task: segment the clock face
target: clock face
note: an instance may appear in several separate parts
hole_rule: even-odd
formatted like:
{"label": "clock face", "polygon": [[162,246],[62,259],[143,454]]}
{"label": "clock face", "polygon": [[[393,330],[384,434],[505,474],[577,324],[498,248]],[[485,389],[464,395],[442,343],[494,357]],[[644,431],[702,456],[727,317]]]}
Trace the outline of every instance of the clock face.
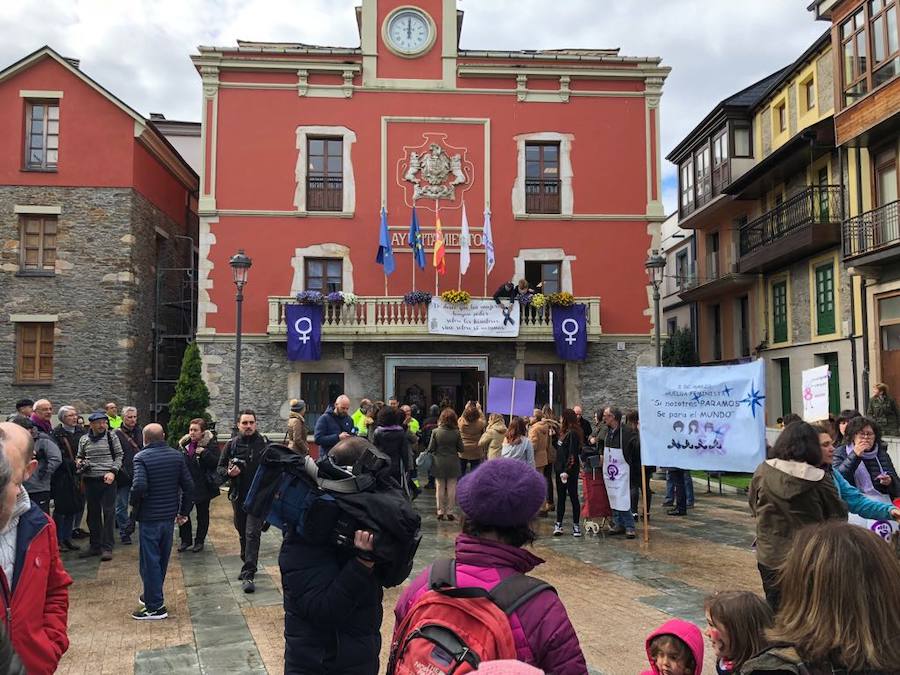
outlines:
{"label": "clock face", "polygon": [[404,54],[417,54],[424,51],[432,42],[432,27],[428,19],[420,11],[405,9],[395,13],[390,19],[387,26],[386,36],[392,48]]}

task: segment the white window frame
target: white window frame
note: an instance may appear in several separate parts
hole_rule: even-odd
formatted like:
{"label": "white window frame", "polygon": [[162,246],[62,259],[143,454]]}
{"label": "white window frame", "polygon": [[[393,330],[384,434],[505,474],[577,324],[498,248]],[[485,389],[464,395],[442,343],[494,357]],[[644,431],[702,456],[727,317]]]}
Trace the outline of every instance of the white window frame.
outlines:
{"label": "white window frame", "polygon": [[305,214],[310,213],[307,208],[306,186],[308,167],[307,157],[308,137],[329,137],[342,139],[342,171],[343,177],[342,200],[342,212],[328,211],[316,212],[338,217],[350,217],[354,215],[355,209],[355,182],[351,155],[352,145],[357,139],[355,132],[343,126],[299,126],[296,130],[296,147],[298,153],[295,172],[296,184],[294,198],[294,205],[299,213]]}
{"label": "white window frame", "polygon": [[[518,135],[514,137],[517,145],[517,173],[512,190],[512,203],[513,217],[519,219],[538,218],[549,219],[571,217],[574,212],[574,197],[572,184],[573,174],[571,158],[571,152],[574,134],[546,131]],[[525,180],[526,176],[526,143],[554,142],[559,144],[560,214],[530,214],[526,212]]]}

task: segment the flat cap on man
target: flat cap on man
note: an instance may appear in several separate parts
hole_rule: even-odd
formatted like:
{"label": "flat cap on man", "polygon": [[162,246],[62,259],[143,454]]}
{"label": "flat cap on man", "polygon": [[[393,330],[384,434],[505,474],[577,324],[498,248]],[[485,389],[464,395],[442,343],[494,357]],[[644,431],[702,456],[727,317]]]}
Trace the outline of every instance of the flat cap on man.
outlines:
{"label": "flat cap on man", "polygon": [[96,411],[91,413],[88,419],[89,422],[99,421],[100,420],[104,420],[109,421],[108,415],[103,411]]}

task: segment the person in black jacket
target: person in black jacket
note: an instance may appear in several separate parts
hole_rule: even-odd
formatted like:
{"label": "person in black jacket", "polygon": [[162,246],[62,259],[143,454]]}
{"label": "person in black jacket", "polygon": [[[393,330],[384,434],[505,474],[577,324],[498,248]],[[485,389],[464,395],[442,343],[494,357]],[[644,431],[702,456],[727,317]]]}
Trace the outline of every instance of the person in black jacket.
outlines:
{"label": "person in black jacket", "polygon": [[[900,478],[881,438],[881,429],[874,419],[861,416],[850,420],[846,428],[845,437],[847,445],[834,453],[833,468],[837,471],[852,485],[868,496],[887,501],[900,497]],[[883,499],[882,494],[888,498]]]}
{"label": "person in black jacket", "polygon": [[[380,629],[383,618],[383,589],[373,572],[374,564],[366,554],[373,550],[373,534],[357,529],[354,538],[355,549],[342,548],[330,543],[315,543],[290,530],[286,535],[278,558],[283,585],[285,617],[285,675],[323,675],[337,673],[344,675],[376,675],[379,671]],[[333,462],[340,465],[352,465],[361,457],[367,445],[365,439],[349,438],[335,445],[329,454]]]}
{"label": "person in black jacket", "polygon": [[560,434],[554,467],[556,472],[557,503],[556,518],[553,535],[558,536],[563,535],[562,524],[565,513],[566,494],[568,495],[573,509],[573,537],[581,537],[580,522],[580,516],[581,508],[578,493],[582,448],[584,444],[584,438],[580,423],[574,410],[568,408],[563,411]]}
{"label": "person in black jacket", "polygon": [[143,429],[143,441],[146,447],[134,456],[134,471],[131,493],[132,503],[139,521],[140,573],[143,583],[142,604],[132,614],[132,618],[139,620],[155,620],[168,618],[168,614],[164,603],[163,588],[172,545],[172,533],[173,521],[181,525],[187,518],[192,506],[193,481],[179,451],[167,446],[162,426],[153,422]]}
{"label": "person in black jacket", "polygon": [[132,542],[127,530],[129,520],[128,509],[133,472],[133,457],[143,448],[142,428],[137,424],[138,412],[135,407],[129,406],[122,409],[122,424],[113,431],[119,440],[123,452],[122,467],[116,477],[116,510],[115,514],[116,526],[119,531],[121,543],[129,546]]}
{"label": "person in black jacket", "polygon": [[188,434],[180,439],[179,446],[194,483],[194,504],[197,522],[196,539],[194,539],[190,518],[179,527],[180,544],[177,551],[183,552],[192,547],[192,552],[199,552],[203,550],[209,527],[209,509],[211,500],[220,494],[218,486],[211,477],[216,471],[221,454],[215,441],[212,432],[206,429],[206,421],[201,418],[190,420]]}
{"label": "person in black jacket", "polygon": [[245,593],[253,593],[255,589],[255,574],[257,570],[259,548],[264,520],[246,512],[243,505],[258,467],[262,455],[268,443],[268,439],[257,431],[257,420],[255,412],[251,409],[245,409],[240,413],[239,424],[239,433],[226,444],[218,464],[218,473],[230,480],[229,498],[233,509],[233,524],[239,535],[243,565],[239,576]]}
{"label": "person in black jacket", "polygon": [[405,413],[400,410],[385,406],[379,413],[372,439],[373,444],[391,458],[391,474],[402,486],[406,476],[412,465],[412,454],[407,430],[403,425]]}
{"label": "person in black jacket", "polygon": [[502,300],[506,300],[511,303],[515,302],[520,295],[534,292],[529,286],[528,281],[524,279],[520,279],[516,285],[511,281],[504,284],[499,287],[492,296],[496,304],[502,304]]}
{"label": "person in black jacket", "polygon": [[76,456],[79,438],[84,434],[83,427],[77,426],[77,411],[72,406],[61,406],[58,412],[59,425],[53,429],[52,435],[62,455],[62,463],[54,473],[51,479],[51,493],[54,503],[53,518],[57,528],[57,537],[60,550],[79,551],[80,547],[72,542],[73,532],[76,516],[83,512],[84,503],[81,493],[81,482],[76,472]]}

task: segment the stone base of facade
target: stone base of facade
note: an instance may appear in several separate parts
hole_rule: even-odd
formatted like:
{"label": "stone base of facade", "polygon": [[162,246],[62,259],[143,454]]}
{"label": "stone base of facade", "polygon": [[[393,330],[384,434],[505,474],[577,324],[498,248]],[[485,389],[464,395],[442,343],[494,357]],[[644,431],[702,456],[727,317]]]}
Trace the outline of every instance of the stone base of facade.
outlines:
{"label": "stone base of facade", "polygon": [[[407,381],[396,373],[408,370],[467,370],[477,374],[471,380],[486,383],[488,377],[523,378],[539,369],[553,369],[557,374],[554,403],[568,407],[579,404],[589,416],[603,405],[613,403],[623,408],[635,408],[637,404],[636,366],[653,364],[653,348],[647,339],[625,342],[623,350],[614,340],[590,343],[588,357],[583,363],[562,362],[556,355],[552,344],[505,342],[459,342],[455,341],[322,343],[322,360],[315,362],[292,362],[287,360],[285,343],[274,343],[251,336],[242,342],[241,390],[240,405],[256,410],[261,430],[276,436],[284,430],[291,398],[309,398],[310,382],[331,381],[328,398],[337,388],[348,395],[354,408],[361,398],[384,400],[395,395],[402,400],[409,395]],[[220,436],[231,428],[234,402],[235,349],[233,336],[197,336],[203,359],[203,376],[210,390],[210,413],[219,423]],[[472,385],[471,393],[479,392],[478,385]],[[400,381],[402,390],[394,391]],[[537,400],[539,406],[547,400]]]}

